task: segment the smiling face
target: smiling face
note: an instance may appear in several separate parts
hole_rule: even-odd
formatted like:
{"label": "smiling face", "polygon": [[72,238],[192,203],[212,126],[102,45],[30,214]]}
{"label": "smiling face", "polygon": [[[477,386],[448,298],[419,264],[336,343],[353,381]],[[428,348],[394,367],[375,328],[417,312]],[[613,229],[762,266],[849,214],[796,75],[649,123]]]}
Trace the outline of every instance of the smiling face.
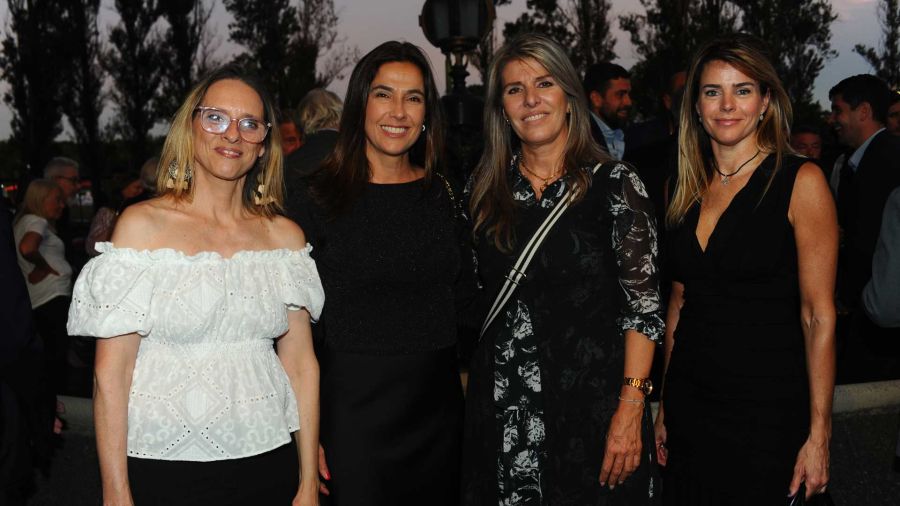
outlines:
{"label": "smiling face", "polygon": [[632,110],[631,89],[632,89],[630,79],[626,78],[616,78],[608,81],[608,87],[604,93],[596,91],[591,92],[590,97],[593,112],[602,118],[605,123],[612,128],[620,128],[626,125],[631,108]]}
{"label": "smiling face", "polygon": [[791,147],[800,154],[816,160],[821,159],[821,137],[817,134],[810,132],[800,132],[791,134]]}
{"label": "smiling face", "polygon": [[[252,168],[258,157],[262,156],[265,151],[264,143],[251,143],[243,140],[238,129],[238,121],[232,121],[224,133],[216,134],[205,131],[200,124],[200,115],[195,112],[192,124],[195,166],[214,177],[227,180],[236,180],[245,175]],[[235,79],[224,79],[214,83],[209,87],[199,107],[209,107],[218,109],[235,119],[254,118],[264,124],[264,105],[258,94],[247,84]]]}
{"label": "smiling face", "polygon": [[41,210],[44,218],[51,221],[59,219],[62,215],[65,205],[62,191],[59,189],[52,189],[47,195],[43,201]]}
{"label": "smiling face", "polygon": [[726,146],[735,146],[744,142],[756,142],[756,133],[760,115],[768,108],[769,96],[763,94],[757,81],[742,72],[730,64],[719,60],[715,60],[706,64],[701,74],[698,87],[699,93],[695,107],[701,118],[701,123],[713,142]]}
{"label": "smiling face", "polygon": [[423,73],[411,62],[390,62],[381,65],[369,88],[365,112],[366,155],[370,162],[377,159],[407,157],[410,150],[421,134],[426,114]]}
{"label": "smiling face", "polygon": [[506,64],[501,73],[502,99],[503,110],[513,130],[525,146],[532,148],[547,145],[565,146],[568,130],[567,124],[569,107],[567,95],[545,68],[533,59],[527,58],[520,60],[513,60]]}

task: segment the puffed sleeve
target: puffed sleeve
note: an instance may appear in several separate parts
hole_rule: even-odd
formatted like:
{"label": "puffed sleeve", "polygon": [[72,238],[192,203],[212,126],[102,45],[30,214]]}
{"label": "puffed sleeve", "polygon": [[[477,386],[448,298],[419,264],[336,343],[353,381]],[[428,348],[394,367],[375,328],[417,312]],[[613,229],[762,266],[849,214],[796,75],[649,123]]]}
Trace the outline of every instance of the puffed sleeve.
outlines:
{"label": "puffed sleeve", "polygon": [[102,338],[108,338],[131,333],[137,333],[142,336],[148,335],[152,327],[151,309],[154,284],[154,272],[153,265],[130,258],[129,253],[114,249],[110,243],[96,243],[96,249],[102,254],[90,260],[82,270],[75,284],[68,317],[67,330],[69,335],[90,336]]}
{"label": "puffed sleeve", "polygon": [[321,314],[324,303],[324,292],[315,262],[311,256],[313,246],[308,244],[303,250],[290,252],[286,260],[277,264],[279,270],[278,277],[280,278],[282,299],[288,310],[294,310],[307,309],[313,322],[317,321]]}
{"label": "puffed sleeve", "polygon": [[625,302],[617,322],[620,330],[636,330],[655,342],[660,343],[664,334],[664,323],[659,288],[657,231],[652,203],[641,180],[633,170],[624,164],[616,164],[609,173],[608,205],[613,219],[612,245],[619,269],[619,282],[625,296]]}

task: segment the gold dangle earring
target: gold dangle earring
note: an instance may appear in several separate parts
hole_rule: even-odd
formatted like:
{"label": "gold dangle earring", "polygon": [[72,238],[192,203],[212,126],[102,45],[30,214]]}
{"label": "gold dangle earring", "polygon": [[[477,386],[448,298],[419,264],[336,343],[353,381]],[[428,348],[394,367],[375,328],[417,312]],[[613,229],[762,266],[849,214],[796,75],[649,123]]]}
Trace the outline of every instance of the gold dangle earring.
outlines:
{"label": "gold dangle earring", "polygon": [[174,189],[182,191],[186,191],[189,187],[192,177],[192,170],[190,166],[185,166],[182,178],[179,178],[179,174],[177,162],[173,159],[167,167],[168,178],[166,184],[166,188],[170,189]]}

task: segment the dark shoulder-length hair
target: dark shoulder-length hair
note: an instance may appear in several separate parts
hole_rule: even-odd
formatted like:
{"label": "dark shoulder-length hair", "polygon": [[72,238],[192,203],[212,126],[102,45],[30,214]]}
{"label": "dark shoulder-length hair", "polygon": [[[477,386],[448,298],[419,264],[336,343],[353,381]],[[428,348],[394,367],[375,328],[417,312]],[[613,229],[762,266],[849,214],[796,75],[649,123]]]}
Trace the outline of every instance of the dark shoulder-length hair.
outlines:
{"label": "dark shoulder-length hair", "polygon": [[411,63],[419,69],[423,77],[425,98],[425,130],[410,150],[411,163],[424,167],[426,185],[430,184],[434,173],[439,171],[439,158],[443,150],[444,132],[440,99],[428,58],[420,48],[408,42],[389,41],[380,45],[367,54],[357,63],[350,77],[335,147],[331,154],[324,160],[320,169],[311,180],[311,193],[316,202],[323,208],[327,216],[332,217],[341,213],[360,195],[370,178],[370,168],[366,153],[367,140],[365,131],[366,109],[371,85],[381,66],[387,63],[402,62]]}
{"label": "dark shoulder-length hair", "polygon": [[502,71],[512,61],[531,59],[545,68],[565,93],[569,110],[567,125],[568,132],[563,163],[563,175],[572,186],[573,198],[578,200],[589,186],[591,177],[583,170],[585,166],[610,159],[599,148],[590,133],[590,114],[578,73],[563,48],[551,38],[540,34],[528,33],[510,40],[495,53],[489,69],[485,92],[484,126],[485,148],[473,175],[470,205],[475,233],[484,230],[500,251],[509,252],[514,246],[513,222],[516,206],[507,178],[507,172],[514,154],[520,147],[520,141],[504,115]]}
{"label": "dark shoulder-length hair", "polygon": [[[193,119],[209,88],[215,83],[225,80],[238,80],[253,89],[263,103],[264,123],[275,122],[275,107],[271,96],[258,78],[237,66],[229,64],[213,70],[199,81],[187,95],[173,118],[159,158],[156,189],[158,196],[170,195],[174,200],[191,199],[193,194],[193,185],[189,184],[189,170],[194,161],[193,130]],[[266,151],[257,160],[245,177],[242,194],[243,208],[252,214],[271,217],[282,212],[284,199],[283,182],[283,161],[279,128],[271,128],[262,143]],[[174,166],[175,178],[174,184],[170,184],[169,166]],[[261,185],[266,191],[261,200],[257,190]]]}

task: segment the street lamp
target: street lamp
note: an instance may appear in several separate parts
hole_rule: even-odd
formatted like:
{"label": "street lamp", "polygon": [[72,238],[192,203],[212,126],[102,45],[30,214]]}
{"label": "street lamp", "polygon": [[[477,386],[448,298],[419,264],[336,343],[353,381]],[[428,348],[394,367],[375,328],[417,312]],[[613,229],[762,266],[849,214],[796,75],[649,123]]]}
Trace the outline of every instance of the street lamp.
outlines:
{"label": "street lamp", "polygon": [[465,81],[468,75],[466,55],[474,50],[491,28],[495,17],[493,0],[426,0],[419,18],[419,24],[429,42],[440,49],[451,63],[449,72],[451,81],[450,92],[442,98],[450,127],[467,126],[478,128],[480,126],[483,101],[467,92]]}

